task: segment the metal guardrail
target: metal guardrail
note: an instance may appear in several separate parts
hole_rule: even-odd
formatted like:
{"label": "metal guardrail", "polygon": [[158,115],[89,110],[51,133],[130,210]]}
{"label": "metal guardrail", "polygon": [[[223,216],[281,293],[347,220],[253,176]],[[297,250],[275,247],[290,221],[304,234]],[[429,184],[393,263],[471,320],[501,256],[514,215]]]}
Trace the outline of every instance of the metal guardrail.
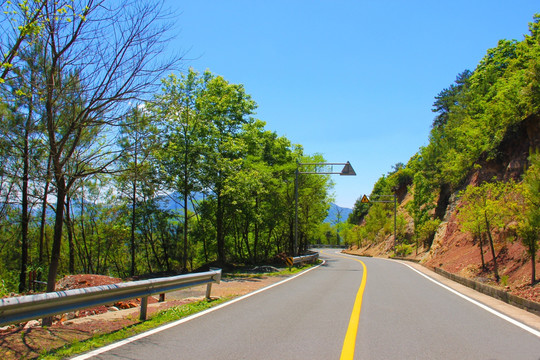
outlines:
{"label": "metal guardrail", "polygon": [[206,298],[210,298],[211,283],[220,283],[222,269],[211,269],[210,271],[162,278],[129,282],[47,293],[0,299],[0,326],[29,320],[42,318],[86,308],[113,303],[134,298],[141,298],[140,320],[146,320],[147,312],[148,296],[155,294],[160,294],[179,289],[200,285],[207,284]]}
{"label": "metal guardrail", "polygon": [[309,262],[315,262],[318,258],[320,253],[316,252],[311,252],[311,254],[304,255],[295,257],[287,257],[285,260],[286,265],[290,268],[294,265]]}
{"label": "metal guardrail", "polygon": [[349,247],[348,245],[341,245],[323,244],[310,244],[309,246],[308,244],[308,248],[314,249],[321,248],[338,248],[345,249]]}
{"label": "metal guardrail", "polygon": [[317,260],[319,256],[319,254],[320,253],[316,252],[312,254],[311,254],[294,257],[292,258],[293,260],[293,264],[304,263],[309,262],[313,262]]}

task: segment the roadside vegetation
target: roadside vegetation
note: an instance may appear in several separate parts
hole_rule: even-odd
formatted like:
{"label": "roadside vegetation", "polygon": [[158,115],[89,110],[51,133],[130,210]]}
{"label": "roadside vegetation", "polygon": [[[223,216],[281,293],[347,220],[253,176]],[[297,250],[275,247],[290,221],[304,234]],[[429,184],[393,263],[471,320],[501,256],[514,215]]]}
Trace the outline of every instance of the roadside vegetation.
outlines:
{"label": "roadside vegetation", "polygon": [[[25,293],[43,282],[47,291],[54,291],[56,279],[66,274],[89,273],[125,278],[148,273],[193,271],[207,264],[222,266],[229,263],[257,264],[271,261],[280,253],[291,253],[294,242],[294,176],[297,162],[325,162],[321,155],[304,153],[302,147],[267,129],[265,122],[255,117],[257,105],[241,84],[234,84],[212,72],[178,71],[183,67],[182,56],[163,58],[170,34],[169,14],[163,11],[162,2],[138,0],[128,2],[86,1],[40,1],[2,2],[0,90],[0,160],[3,166],[0,175],[0,290],[3,295],[14,292]],[[331,199],[329,192],[332,185],[328,176],[301,176],[299,180],[299,248],[304,249],[326,216]]]}

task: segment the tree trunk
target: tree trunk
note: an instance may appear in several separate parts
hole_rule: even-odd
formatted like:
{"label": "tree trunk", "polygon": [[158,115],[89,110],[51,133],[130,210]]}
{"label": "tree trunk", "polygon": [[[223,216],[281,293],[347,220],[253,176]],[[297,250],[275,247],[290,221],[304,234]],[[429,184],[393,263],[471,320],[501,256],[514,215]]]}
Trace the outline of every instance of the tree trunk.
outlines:
{"label": "tree trunk", "polygon": [[[26,284],[26,277],[28,262],[28,225],[29,221],[28,202],[29,155],[29,138],[28,122],[25,127],[24,147],[23,154],[23,177],[22,192],[21,237],[21,266],[19,288],[19,292],[22,293],[27,289]],[[27,120],[29,123],[30,119]]]}
{"label": "tree trunk", "polygon": [[57,180],[58,184],[56,212],[51,258],[49,269],[47,285],[47,292],[55,292],[55,284],[57,272],[59,265],[61,248],[61,244],[63,227],[64,205],[66,194],[65,182],[63,178]]}
{"label": "tree trunk", "polygon": [[495,252],[494,245],[491,233],[490,224],[486,213],[484,213],[485,217],[486,226],[488,238],[493,259],[493,269],[495,277],[496,282],[498,283],[500,279],[499,272],[498,274],[498,269]]}
{"label": "tree trunk", "polygon": [[84,219],[85,209],[84,186],[81,193],[81,203],[80,218],[81,238],[83,243],[84,249],[84,253],[86,260],[87,258],[86,265],[86,273],[93,273],[93,264],[92,253],[91,249],[89,250],[86,234],[85,217]]}
{"label": "tree trunk", "polygon": [[[53,242],[47,282],[46,292],[54,292],[55,290],[56,278],[58,270],[60,258],[63,226],[64,204],[67,192],[66,189],[65,178],[62,176],[57,178],[57,196],[56,213],[54,229]],[[52,317],[47,317],[42,320],[43,326],[52,326]]]}
{"label": "tree trunk", "polygon": [[250,230],[249,232],[250,227],[250,223],[248,219],[246,219],[242,233],[242,237],[245,243],[249,261],[253,264],[254,264],[254,259],[249,242],[249,236]]}
{"label": "tree trunk", "polygon": [[295,249],[294,244],[295,240],[294,231],[295,233],[294,224],[294,217],[291,222],[290,220],[289,223],[289,254],[294,255],[295,253]]}
{"label": "tree trunk", "polygon": [[[255,217],[254,224],[254,235],[253,256],[253,262],[257,264],[258,256],[259,234],[260,231],[259,226],[259,221]],[[258,214],[259,210],[259,197],[255,195],[255,213]]]}
{"label": "tree trunk", "polygon": [[222,268],[225,264],[225,251],[224,228],[224,218],[223,220],[224,215],[223,202],[221,191],[217,190],[217,199],[216,222],[216,233],[217,241],[218,263]]}
{"label": "tree trunk", "polygon": [[[207,247],[206,236],[203,235],[202,237],[203,245],[203,250],[206,264],[207,262],[208,264],[208,252]],[[201,219],[200,215],[198,213],[197,208],[192,198],[190,198],[191,203],[194,211],[197,216],[197,219]],[[199,223],[203,230],[203,234],[207,234],[206,233],[204,226],[204,222],[203,221],[199,221]]]}
{"label": "tree trunk", "polygon": [[532,244],[532,249],[530,249],[531,257],[531,268],[532,272],[531,279],[531,284],[533,287],[536,283],[536,253],[537,249],[536,248],[535,243]]}
{"label": "tree trunk", "polygon": [[[39,238],[39,253],[38,257],[39,261],[39,265],[40,267],[44,265],[44,243],[45,231],[46,217],[47,203],[48,205],[47,197],[48,197],[50,181],[49,182],[51,160],[49,156],[47,167],[45,187],[44,189],[42,202],[43,200],[41,215],[41,220]],[[41,270],[38,275],[38,280],[41,280]]]}
{"label": "tree trunk", "polygon": [[183,236],[183,257],[182,262],[183,266],[183,270],[187,272],[188,247],[188,193],[189,189],[188,191],[187,185],[184,189],[183,199],[184,213]]}
{"label": "tree trunk", "polygon": [[480,251],[482,267],[482,270],[486,270],[485,259],[484,260],[483,245],[483,235],[484,234],[480,233],[477,238],[479,242]]}
{"label": "tree trunk", "polygon": [[135,256],[136,254],[136,235],[135,231],[136,227],[136,211],[137,189],[137,174],[138,170],[137,163],[138,160],[137,155],[137,141],[135,141],[134,167],[135,167],[133,183],[132,184],[132,208],[131,231],[131,263],[130,276],[134,277],[136,270]]}
{"label": "tree trunk", "polygon": [[75,251],[73,235],[73,226],[70,212],[71,204],[71,197],[68,195],[66,199],[65,208],[66,215],[65,218],[66,226],[68,234],[69,261],[69,273],[74,274],[75,272]]}

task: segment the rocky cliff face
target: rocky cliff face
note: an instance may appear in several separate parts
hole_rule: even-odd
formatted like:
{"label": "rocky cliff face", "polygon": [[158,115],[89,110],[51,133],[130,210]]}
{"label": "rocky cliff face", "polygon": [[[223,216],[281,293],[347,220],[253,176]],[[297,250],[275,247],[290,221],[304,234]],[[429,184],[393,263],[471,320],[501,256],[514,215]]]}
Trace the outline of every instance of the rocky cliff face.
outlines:
{"label": "rocky cliff face", "polygon": [[465,186],[471,184],[476,185],[480,183],[491,179],[495,177],[501,181],[506,181],[513,179],[519,182],[527,166],[530,151],[536,149],[540,149],[540,116],[533,116],[526,119],[508,130],[499,147],[496,157],[490,160],[481,159],[478,163],[481,169],[476,169],[471,171],[467,179]]}

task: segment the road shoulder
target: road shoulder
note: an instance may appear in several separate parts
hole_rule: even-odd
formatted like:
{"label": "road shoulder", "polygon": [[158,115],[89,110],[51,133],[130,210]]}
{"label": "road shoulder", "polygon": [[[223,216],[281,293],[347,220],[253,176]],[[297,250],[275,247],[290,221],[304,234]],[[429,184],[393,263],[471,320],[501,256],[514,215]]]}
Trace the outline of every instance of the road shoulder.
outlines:
{"label": "road shoulder", "polygon": [[522,309],[506,303],[502,301],[481,293],[475,290],[446,278],[436,273],[420,264],[399,260],[391,260],[412,268],[446,286],[501,313],[530,327],[540,332],[540,317],[534,314]]}

